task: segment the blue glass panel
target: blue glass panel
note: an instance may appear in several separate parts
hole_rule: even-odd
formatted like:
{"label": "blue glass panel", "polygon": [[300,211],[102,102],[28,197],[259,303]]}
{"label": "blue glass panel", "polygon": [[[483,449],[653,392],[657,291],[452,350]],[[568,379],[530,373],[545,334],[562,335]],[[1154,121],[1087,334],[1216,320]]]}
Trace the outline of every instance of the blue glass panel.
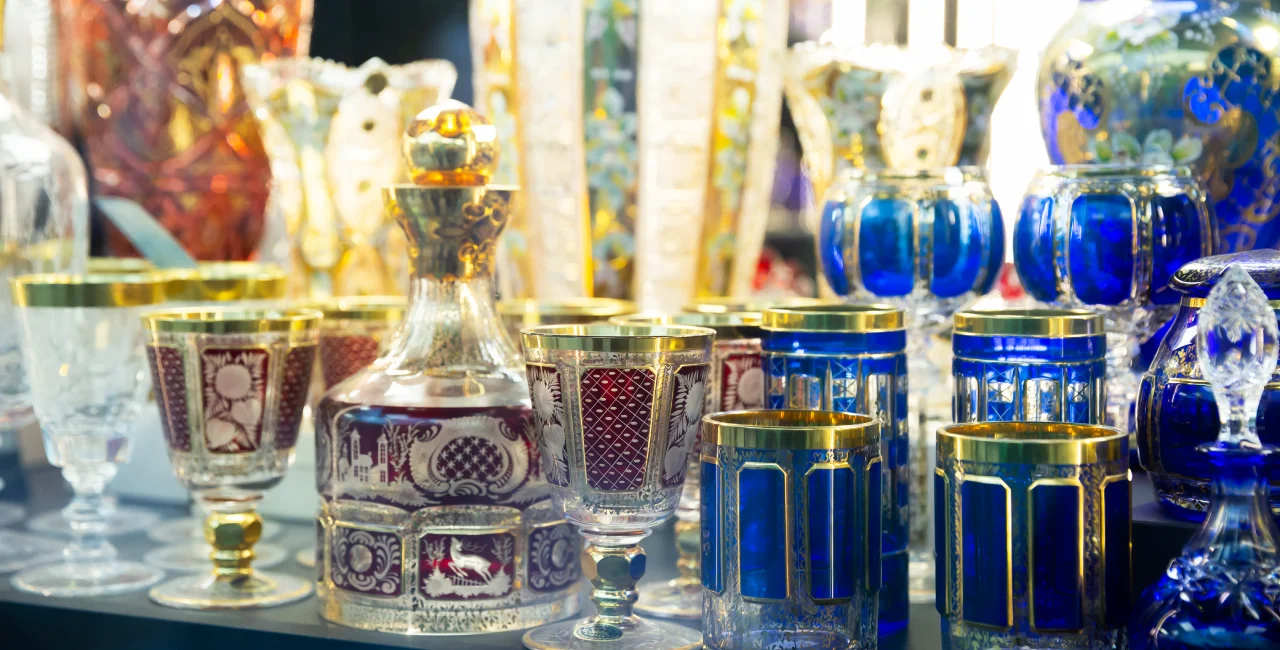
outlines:
{"label": "blue glass panel", "polygon": [[935,205],[933,231],[933,264],[930,288],[934,295],[944,298],[956,297],[973,290],[988,261],[984,258],[984,226],[989,218],[983,209],[978,209],[970,200],[959,203],[949,200],[941,200]]}
{"label": "blue glass panel", "polygon": [[1005,240],[1003,216],[998,203],[994,199],[991,203],[991,216],[992,221],[991,236],[986,263],[986,273],[982,283],[978,290],[978,294],[985,294],[990,292],[997,281],[1005,263]]}
{"label": "blue glass panel", "polygon": [[848,295],[850,290],[844,262],[845,221],[847,209],[842,201],[828,201],[824,208],[820,224],[820,236],[818,249],[820,257],[820,267],[831,288],[837,295],[844,296]]}
{"label": "blue glass panel", "polygon": [[1006,486],[968,480],[961,483],[962,587],[963,619],[968,622],[1002,628],[1011,626],[1009,572],[1008,536],[1009,516]]}
{"label": "blue glass panel", "polygon": [[1101,359],[1105,357],[1105,335],[1066,338],[1030,336],[988,336],[957,333],[952,338],[953,352],[956,356],[994,361],[1023,362],[1062,362]]}
{"label": "blue glass panel", "polygon": [[935,597],[937,610],[945,618],[949,613],[949,606],[947,595],[952,582],[951,570],[949,565],[950,549],[950,541],[947,535],[947,521],[951,513],[949,501],[950,493],[945,474],[934,474],[934,508],[935,548],[934,552],[935,566]]}
{"label": "blue glass panel", "polygon": [[808,510],[808,546],[810,573],[811,597],[817,600],[852,598],[861,558],[852,551],[865,540],[854,517],[858,495],[855,489],[856,481],[853,470],[847,467],[828,469],[814,469],[807,478]]}
{"label": "blue glass panel", "polygon": [[905,329],[895,331],[868,333],[795,332],[791,331],[765,332],[762,338],[763,350],[768,351],[819,354],[851,354],[900,352],[904,350],[906,342]]}
{"label": "blue glass panel", "polygon": [[701,545],[702,549],[701,576],[703,587],[718,593],[723,590],[721,565],[720,506],[720,487],[718,483],[718,464],[702,461],[701,466]]}
{"label": "blue glass panel", "polygon": [[744,597],[766,599],[785,599],[788,595],[788,575],[789,555],[787,545],[788,520],[787,515],[785,476],[781,469],[769,467],[744,467],[738,474],[739,492],[738,514],[739,520],[740,568],[741,593]]}
{"label": "blue glass panel", "polygon": [[872,295],[888,297],[908,295],[913,287],[916,264],[916,246],[913,222],[915,218],[915,204],[909,201],[893,199],[870,199],[863,208],[859,222],[858,269],[864,286]]}
{"label": "blue glass panel", "polygon": [[1031,513],[1030,521],[1032,540],[1031,552],[1032,626],[1039,631],[1081,629],[1083,625],[1083,579],[1081,559],[1083,537],[1080,529],[1081,487],[1073,485],[1040,484],[1032,487],[1029,493]]}
{"label": "blue glass panel", "polygon": [[1127,479],[1106,484],[1103,488],[1104,530],[1103,548],[1105,611],[1104,618],[1108,627],[1118,627],[1125,624],[1130,614],[1131,602],[1130,589],[1131,583],[1130,558],[1131,518],[1131,505],[1130,484]]}
{"label": "blue glass panel", "polygon": [[1201,222],[1202,216],[1193,200],[1185,194],[1178,193],[1172,196],[1158,196],[1153,199],[1153,259],[1151,289],[1151,301],[1156,304],[1176,304],[1182,295],[1167,286],[1171,277],[1180,267],[1209,253],[1202,251]]}
{"label": "blue glass panel", "polygon": [[1126,196],[1106,194],[1087,194],[1077,197],[1071,207],[1071,222],[1068,238],[1068,270],[1076,296],[1085,304],[1116,305],[1130,297],[1132,291],[1134,260],[1134,221],[1132,204]]}
{"label": "blue glass panel", "polygon": [[[866,546],[867,556],[866,560],[867,582],[867,590],[873,592],[878,591],[882,584],[882,549],[880,544],[871,543]],[[882,496],[882,463],[877,461],[870,464],[865,473],[865,479],[869,504],[881,504]],[[868,540],[878,540],[882,538],[882,508],[872,506],[868,513]]]}
{"label": "blue glass panel", "polygon": [[1033,298],[1051,303],[1058,295],[1054,265],[1054,244],[1052,216],[1054,206],[1052,198],[1029,196],[1023,202],[1015,228],[1013,244],[1014,248],[1014,265],[1025,289]]}

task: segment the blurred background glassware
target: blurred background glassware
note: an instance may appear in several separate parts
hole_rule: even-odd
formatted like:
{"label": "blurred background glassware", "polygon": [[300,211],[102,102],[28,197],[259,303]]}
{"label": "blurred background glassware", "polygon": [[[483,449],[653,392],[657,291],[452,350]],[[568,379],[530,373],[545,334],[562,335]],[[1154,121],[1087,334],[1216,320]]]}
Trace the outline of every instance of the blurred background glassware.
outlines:
{"label": "blurred background glassware", "polygon": [[1222,270],[1197,317],[1195,364],[1211,387],[1221,418],[1217,441],[1200,445],[1213,467],[1211,508],[1202,525],[1157,583],[1146,590],[1135,609],[1130,630],[1131,641],[1135,650],[1193,650],[1215,648],[1263,648],[1280,646],[1280,555],[1277,548],[1280,532],[1270,510],[1267,464],[1276,447],[1261,444],[1254,419],[1265,387],[1273,379],[1280,336],[1268,298],[1242,265],[1229,264]]}
{"label": "blurred background glassware", "polygon": [[880,419],[881,455],[886,468],[882,473],[882,571],[884,586],[879,599],[878,629],[882,638],[903,632],[907,626],[909,592],[908,588],[911,478],[909,472],[907,368],[905,312],[900,308],[887,305],[856,305],[840,304],[766,309],[763,315],[762,363],[768,378],[766,399],[769,409],[824,410],[866,414]]}
{"label": "blurred background glassware", "polygon": [[565,298],[561,299],[514,299],[502,300],[497,303],[497,309],[507,332],[518,347],[521,329],[545,325],[558,325],[602,323],[614,317],[636,313],[638,309],[635,303],[627,300],[608,298]]}
{"label": "blurred background glassware", "polygon": [[[705,385],[703,412],[707,414],[746,410],[758,410],[764,407],[765,379],[760,357],[762,332],[760,312],[727,312],[723,313],[680,313],[668,315],[637,315],[614,317],[609,322],[616,325],[682,325],[708,328],[716,332],[710,355],[709,377]],[[643,614],[665,617],[693,619],[701,618],[703,597],[700,575],[701,541],[699,524],[701,491],[698,458],[701,447],[701,426],[690,449],[689,464],[682,494],[676,513],[675,536],[679,577],[647,590],[644,599],[636,604],[635,609]]]}
{"label": "blurred background glassware", "polygon": [[[310,41],[311,0],[253,0],[212,3],[199,0],[149,0],[127,3],[110,0],[70,0],[58,3],[59,58],[62,62],[66,115],[84,142],[97,193],[135,200],[171,232],[194,257],[203,260],[245,260],[257,250],[263,231],[271,177],[262,140],[244,97],[239,68],[245,63],[306,54]],[[108,227],[108,249],[114,254],[129,254],[133,249],[119,231]]]}
{"label": "blurred background glassware", "polygon": [[766,295],[748,296],[704,297],[696,302],[684,305],[681,310],[688,313],[761,313],[767,309],[777,307],[798,307],[828,304],[841,304],[839,300],[791,296],[770,296]]}
{"label": "blurred background glassware", "polygon": [[118,274],[141,273],[154,273],[158,271],[153,263],[145,258],[135,257],[89,257],[85,266],[89,274]]}
{"label": "blurred background glassware", "polygon": [[13,578],[15,588],[49,596],[94,596],[144,589],[164,576],[161,571],[139,563],[122,561],[103,533],[113,503],[103,498],[103,490],[130,456],[130,434],[134,418],[145,403],[146,391],[140,312],[164,300],[162,277],[152,274],[100,275],[39,274],[22,276],[11,280],[12,297],[21,321],[23,355],[34,407],[43,433],[48,460],[60,469],[75,493],[63,511],[73,535],[57,563],[27,569]]}
{"label": "blurred background glassware", "polygon": [[413,183],[383,187],[386,211],[407,233],[413,273],[407,311],[387,350],[374,363],[338,384],[324,396],[317,409],[317,490],[322,498],[317,520],[317,591],[322,617],[337,624],[398,634],[453,634],[512,630],[544,624],[576,613],[581,604],[577,533],[554,512],[536,447],[528,389],[518,353],[505,333],[494,303],[495,245],[506,224],[515,187],[486,184],[502,153],[492,125],[467,105],[449,100],[421,112],[405,132],[402,148]]}
{"label": "blurred background glassware", "polygon": [[774,171],[781,111],[782,58],[788,25],[786,0],[695,0],[681,3],[615,2],[475,0],[470,4],[477,104],[497,125],[508,161],[494,176],[499,182],[518,183],[526,189],[514,229],[500,248],[504,297],[566,298],[584,295],[634,300],[642,309],[673,311],[698,296],[741,294],[749,289],[763,242]]}
{"label": "blurred background glassware", "polygon": [[402,131],[420,110],[449,98],[458,75],[452,63],[442,60],[427,60],[394,66],[374,57],[356,69],[318,58],[280,58],[242,67],[245,95],[257,118],[275,182],[273,201],[277,200],[290,248],[290,296],[297,297],[403,294],[408,286],[407,251],[403,231],[384,213],[380,188],[409,180],[399,152]]}
{"label": "blurred background glassware", "polygon": [[1040,422],[988,422],[948,425],[937,430],[937,464],[935,472],[937,575],[936,609],[942,615],[943,650],[1044,647],[1080,650],[1107,650],[1125,646],[1125,628],[1130,602],[1131,473],[1129,469],[1128,433],[1106,426]]}
{"label": "blurred background glassware", "polygon": [[702,493],[702,575],[706,604],[702,618],[705,646],[710,649],[792,647],[858,650],[877,647],[877,592],[881,590],[879,531],[882,459],[876,417],[827,411],[753,410],[709,415],[704,418],[706,433],[699,452]]}
{"label": "blurred background glassware", "polygon": [[242,609],[275,606],[298,600],[312,594],[309,581],[282,574],[269,574],[251,569],[263,524],[256,509],[264,491],[278,484],[291,464],[312,375],[319,333],[320,312],[302,309],[280,310],[235,307],[161,310],[146,314],[147,354],[173,471],[186,488],[195,494],[208,514],[204,529],[206,542],[212,546],[212,572],[175,578],[151,589],[150,598],[160,605],[184,609]]}
{"label": "blurred background glassware", "polygon": [[8,0],[0,4],[0,24],[3,28],[0,35],[9,50],[22,55],[6,58],[5,81],[7,85],[7,97],[23,109],[30,117],[51,128],[59,128],[59,101],[62,95],[58,76],[56,0]]}
{"label": "blurred background glassware", "polygon": [[699,647],[702,639],[699,631],[671,623],[652,621],[632,614],[638,595],[635,583],[643,576],[646,559],[639,542],[676,512],[689,464],[689,453],[701,427],[714,331],[706,328],[683,326],[566,325],[531,328],[521,333],[542,460],[555,508],[588,542],[581,555],[583,572],[591,580],[597,615],[580,621],[567,621],[534,629],[523,637],[529,648],[568,650],[597,648],[602,641],[617,641],[628,647],[652,649]]}
{"label": "blurred background glassware", "polygon": [[[164,433],[164,416],[161,409],[148,406],[142,412],[137,428],[146,432],[139,437],[134,448],[135,472],[116,487],[117,492],[124,495],[153,500],[190,501],[189,516],[166,521],[147,527],[147,537],[163,546],[146,553],[146,561],[167,570],[186,571],[205,571],[208,567],[208,547],[203,530],[208,513],[173,474]],[[287,282],[284,270],[276,265],[253,262],[202,262],[193,269],[165,269],[160,272],[165,279],[166,308],[202,308],[233,305],[238,308],[260,308],[276,305],[284,298]],[[284,560],[285,549],[269,544],[258,544],[255,548],[257,567],[270,567]],[[260,540],[273,539],[281,530],[271,522],[265,520]]]}
{"label": "blurred background glassware", "polygon": [[[1175,273],[1169,286],[1182,295],[1178,314],[1162,342],[1148,371],[1143,375],[1136,411],[1136,427],[1139,459],[1151,478],[1156,496],[1166,512],[1181,519],[1201,521],[1209,507],[1217,460],[1199,451],[1199,447],[1216,441],[1222,419],[1212,389],[1200,366],[1199,324],[1208,295],[1230,265],[1242,269],[1261,287],[1280,323],[1280,252],[1266,248],[1251,251],[1210,257],[1190,262]],[[1280,446],[1280,428],[1271,424],[1280,418],[1280,374],[1273,374],[1265,386],[1256,413],[1259,437],[1264,444]],[[1259,468],[1270,487],[1271,512],[1280,517],[1280,468],[1269,462]]]}
{"label": "blurred background glassware", "polygon": [[1064,422],[1082,424],[1102,424],[1104,419],[1106,366],[1105,361],[1106,342],[1103,317],[1089,310],[1033,309],[1029,310],[973,310],[956,313],[952,338],[955,387],[953,421],[957,423],[1000,421]]}
{"label": "blurred background glassware", "polygon": [[844,35],[835,31],[825,34],[821,42],[803,42],[792,46],[785,76],[787,96],[804,153],[804,167],[812,187],[812,223],[816,225],[823,199],[844,169],[939,169],[954,166],[985,166],[989,146],[989,122],[993,108],[1013,74],[1016,63],[1016,51],[995,46],[959,51],[943,46],[928,48],[904,48],[882,44],[855,46],[842,43]]}
{"label": "blurred background glassware", "polygon": [[1215,212],[1218,237],[1215,253],[1275,247],[1280,241],[1280,205],[1270,197],[1278,176],[1273,161],[1280,103],[1260,89],[1274,87],[1278,76],[1271,61],[1280,20],[1274,0],[1253,0],[1224,4],[1207,0],[1107,0],[1080,3],[1074,14],[1048,44],[1040,63],[1037,92],[1042,132],[1052,163],[1155,163],[1193,166]]}
{"label": "blurred background glassware", "polygon": [[1068,165],[1045,168],[1033,180],[1022,203],[1013,236],[1015,266],[1025,289],[1034,298],[1055,307],[1094,309],[1104,317],[1107,335],[1107,424],[1130,431],[1130,414],[1137,392],[1137,377],[1131,369],[1135,348],[1175,314],[1178,294],[1166,286],[1176,270],[1188,262],[1212,254],[1215,227],[1206,191],[1189,169],[1155,164],[1124,165]]}

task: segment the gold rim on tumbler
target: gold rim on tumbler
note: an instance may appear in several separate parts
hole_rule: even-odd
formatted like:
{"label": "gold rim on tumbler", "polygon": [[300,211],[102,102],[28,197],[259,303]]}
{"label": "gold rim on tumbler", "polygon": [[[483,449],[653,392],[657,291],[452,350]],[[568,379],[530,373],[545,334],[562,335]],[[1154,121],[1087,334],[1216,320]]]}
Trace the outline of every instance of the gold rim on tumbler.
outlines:
{"label": "gold rim on tumbler", "polygon": [[638,353],[671,352],[709,348],[715,336],[715,331],[704,327],[671,326],[568,325],[534,327],[522,331],[522,340],[524,347],[548,350],[571,350],[591,352],[621,352]]}
{"label": "gold rim on tumbler", "polygon": [[321,311],[305,308],[250,310],[233,307],[208,307],[208,308],[153,311],[143,315],[144,324],[151,332],[207,334],[248,334],[270,332],[301,332],[315,329],[324,317]]}
{"label": "gold rim on tumbler", "polygon": [[1036,422],[984,422],[946,425],[937,430],[937,457],[974,462],[1080,465],[1114,461],[1127,457],[1128,434],[1113,427],[1064,423]]}
{"label": "gold rim on tumbler", "polygon": [[761,314],[757,312],[724,312],[722,313],[682,313],[658,315],[652,314],[634,314],[614,317],[609,319],[609,324],[621,326],[665,326],[672,325],[711,328],[716,334],[717,340],[745,338],[758,338],[761,321]]}
{"label": "gold rim on tumbler", "polygon": [[805,410],[750,410],[704,415],[704,442],[725,447],[781,450],[845,449],[880,444],[880,424],[878,419],[864,415],[840,412]]}
{"label": "gold rim on tumbler", "polygon": [[200,264],[197,268],[169,269],[162,271],[167,280],[166,289],[166,300],[180,302],[223,302],[241,300],[272,300],[284,298],[287,286],[287,279],[284,270],[277,265],[248,262],[210,262]]}
{"label": "gold rim on tumbler", "polygon": [[350,297],[337,297],[303,304],[299,307],[320,311],[326,320],[350,320],[388,322],[395,322],[401,320],[407,308],[407,299],[402,296],[354,296]]}
{"label": "gold rim on tumbler", "polygon": [[561,325],[603,321],[616,316],[634,313],[637,309],[634,302],[620,299],[583,297],[563,299],[527,299],[505,300],[497,302],[497,309],[504,323],[510,330],[549,325]]}
{"label": "gold rim on tumbler", "polygon": [[903,330],[905,326],[904,309],[882,304],[858,305],[840,304],[828,305],[770,308],[765,310],[762,317],[762,329],[774,331],[805,331],[843,333],[865,333]]}
{"label": "gold rim on tumbler", "polygon": [[24,307],[75,307],[92,308],[146,306],[160,303],[165,300],[165,280],[158,274],[138,273],[134,274],[41,274],[20,276],[11,280],[13,304]]}
{"label": "gold rim on tumbler", "polygon": [[958,312],[954,318],[954,333],[983,336],[1044,336],[1062,338],[1094,336],[1104,334],[1104,320],[1100,314],[1089,310],[1077,309],[1031,309],[1027,310],[971,310]]}
{"label": "gold rim on tumbler", "polygon": [[89,274],[123,274],[156,272],[156,268],[153,263],[144,258],[110,257],[92,257],[87,260],[86,269]]}

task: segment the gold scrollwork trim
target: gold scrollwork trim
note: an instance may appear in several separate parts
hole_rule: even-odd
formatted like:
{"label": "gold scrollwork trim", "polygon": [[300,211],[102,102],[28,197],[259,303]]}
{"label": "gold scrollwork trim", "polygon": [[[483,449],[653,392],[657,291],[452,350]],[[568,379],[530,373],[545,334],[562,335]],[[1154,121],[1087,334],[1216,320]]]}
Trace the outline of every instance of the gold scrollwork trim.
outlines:
{"label": "gold scrollwork trim", "polygon": [[828,450],[856,448],[880,444],[880,424],[879,419],[866,415],[816,410],[750,410],[711,414],[703,417],[704,440],[723,447],[758,449]]}
{"label": "gold scrollwork trim", "polygon": [[945,616],[949,616],[951,612],[952,602],[951,596],[953,583],[952,576],[952,564],[953,546],[958,553],[958,547],[953,542],[953,521],[952,510],[954,506],[951,491],[951,479],[943,469],[935,468],[934,472],[936,477],[942,477],[944,491],[940,494],[935,494],[935,502],[932,507],[944,509],[943,537],[945,545],[936,549],[937,561],[935,580],[940,580],[945,586],[943,590],[944,594],[943,611]]}
{"label": "gold scrollwork trim", "polygon": [[1085,529],[1084,513],[1085,509],[1085,493],[1083,485],[1078,478],[1043,478],[1032,481],[1027,490],[1027,500],[1028,560],[1027,573],[1030,626],[1033,631],[1040,633],[1075,634],[1083,633],[1083,628],[1061,629],[1036,627],[1035,592],[1036,579],[1035,570],[1035,548],[1037,532],[1055,534],[1057,531],[1038,531],[1035,525],[1035,518],[1033,492],[1038,486],[1068,486],[1076,488],[1078,497],[1077,518],[1077,543],[1076,572],[1079,581],[1081,616],[1083,622],[1086,607],[1084,567]]}
{"label": "gold scrollwork trim", "polygon": [[1128,457],[1128,434],[1112,427],[1050,422],[985,422],[947,425],[937,429],[937,453],[940,461],[947,458],[971,462],[1082,465],[1119,461]]}

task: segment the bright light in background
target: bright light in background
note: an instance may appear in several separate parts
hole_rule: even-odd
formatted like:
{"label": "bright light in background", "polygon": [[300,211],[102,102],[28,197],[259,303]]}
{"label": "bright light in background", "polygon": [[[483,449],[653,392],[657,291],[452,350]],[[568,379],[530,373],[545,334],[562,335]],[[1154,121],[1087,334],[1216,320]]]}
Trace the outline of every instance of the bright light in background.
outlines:
{"label": "bright light in background", "polygon": [[1263,52],[1274,54],[1277,47],[1280,43],[1280,32],[1274,27],[1270,25],[1264,25],[1255,29],[1253,32],[1254,41]]}
{"label": "bright light in background", "polygon": [[912,47],[927,47],[945,42],[945,10],[943,0],[908,0],[908,18],[907,41]]}
{"label": "bright light in background", "polygon": [[865,43],[866,28],[867,0],[832,0],[832,30],[838,38],[837,42],[858,45]]}

